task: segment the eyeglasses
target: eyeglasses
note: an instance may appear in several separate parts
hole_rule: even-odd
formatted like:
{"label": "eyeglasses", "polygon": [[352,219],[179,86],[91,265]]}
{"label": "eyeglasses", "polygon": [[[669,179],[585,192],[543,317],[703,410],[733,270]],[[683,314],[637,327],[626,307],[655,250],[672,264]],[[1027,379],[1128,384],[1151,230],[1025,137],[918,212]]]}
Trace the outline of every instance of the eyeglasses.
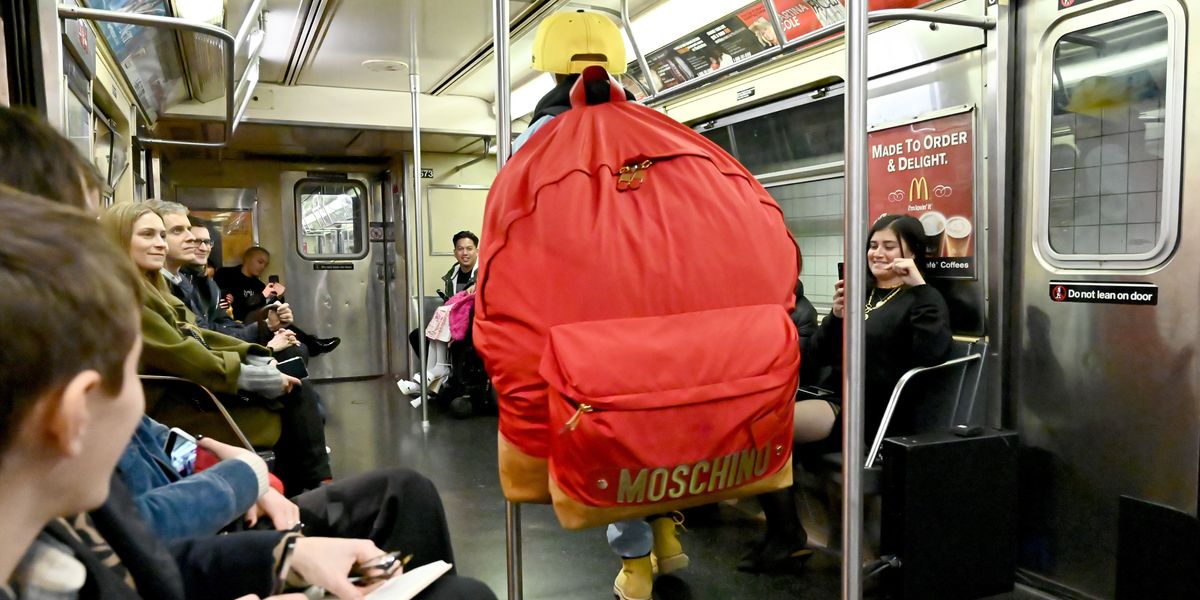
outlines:
{"label": "eyeglasses", "polygon": [[214,241],[211,239],[200,239],[196,240],[197,245],[212,247],[214,246]]}

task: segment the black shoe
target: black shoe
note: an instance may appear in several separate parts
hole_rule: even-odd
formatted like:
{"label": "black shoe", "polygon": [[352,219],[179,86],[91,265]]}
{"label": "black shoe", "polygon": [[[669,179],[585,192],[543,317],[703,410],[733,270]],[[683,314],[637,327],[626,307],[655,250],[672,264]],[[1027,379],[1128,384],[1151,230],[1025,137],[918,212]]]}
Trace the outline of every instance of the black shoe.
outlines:
{"label": "black shoe", "polygon": [[341,341],[340,337],[331,337],[322,339],[316,338],[312,339],[308,346],[310,356],[314,357],[331,351],[335,349],[340,345]]}
{"label": "black shoe", "polygon": [[464,419],[471,417],[474,413],[474,408],[469,398],[465,396],[459,396],[450,401],[450,412],[455,418]]}
{"label": "black shoe", "polygon": [[737,570],[754,573],[793,573],[799,571],[812,555],[813,551],[805,546],[805,540],[794,540],[787,542],[773,538],[768,540],[754,556],[754,552],[745,558],[737,565]]}

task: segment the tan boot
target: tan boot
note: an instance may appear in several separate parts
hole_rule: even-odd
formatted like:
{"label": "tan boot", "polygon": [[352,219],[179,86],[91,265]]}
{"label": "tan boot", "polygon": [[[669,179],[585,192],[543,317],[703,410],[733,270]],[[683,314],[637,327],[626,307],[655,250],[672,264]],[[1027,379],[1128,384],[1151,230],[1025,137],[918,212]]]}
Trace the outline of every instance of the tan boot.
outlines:
{"label": "tan boot", "polygon": [[689,557],[684,553],[677,535],[676,526],[682,526],[683,519],[681,514],[675,512],[674,515],[655,518],[651,522],[653,537],[653,547],[652,554],[655,560],[656,573],[665,574],[685,569],[689,566]]}
{"label": "tan boot", "polygon": [[615,579],[613,589],[614,596],[619,600],[651,600],[653,583],[653,577],[650,556],[635,558],[622,558],[623,567]]}

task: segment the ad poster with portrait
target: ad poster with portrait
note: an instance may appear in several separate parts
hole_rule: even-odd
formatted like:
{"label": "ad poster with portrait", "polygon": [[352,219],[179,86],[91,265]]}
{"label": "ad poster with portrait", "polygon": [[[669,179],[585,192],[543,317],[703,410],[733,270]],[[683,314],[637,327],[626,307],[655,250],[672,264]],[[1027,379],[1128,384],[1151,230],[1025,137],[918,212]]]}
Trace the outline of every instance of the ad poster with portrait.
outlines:
{"label": "ad poster with portrait", "polygon": [[976,274],[976,236],[974,180],[974,110],[965,108],[957,112],[894,126],[887,126],[872,130],[868,135],[869,217],[872,222],[885,214],[907,214],[918,219],[924,228],[927,244],[926,272],[934,277],[973,279]]}
{"label": "ad poster with portrait", "polygon": [[[653,85],[660,91],[672,88],[690,80],[716,72],[743,61],[748,58],[782,45],[771,22],[771,17],[764,4],[756,1],[679,39],[668,46],[648,53],[645,57]],[[784,41],[788,42],[826,26],[844,22],[846,15],[845,0],[772,0],[779,18]],[[640,65],[631,59],[626,73],[620,76],[621,84],[639,100],[649,95]],[[926,0],[869,0],[869,10],[917,7]]]}

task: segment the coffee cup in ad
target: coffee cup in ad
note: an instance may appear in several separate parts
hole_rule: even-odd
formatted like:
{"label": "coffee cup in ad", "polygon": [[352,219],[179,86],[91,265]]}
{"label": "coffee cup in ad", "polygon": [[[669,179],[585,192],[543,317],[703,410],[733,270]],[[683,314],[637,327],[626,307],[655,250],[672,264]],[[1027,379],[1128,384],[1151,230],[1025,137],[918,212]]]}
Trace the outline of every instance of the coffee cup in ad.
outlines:
{"label": "coffee cup in ad", "polygon": [[929,211],[920,215],[919,220],[924,230],[927,242],[928,254],[931,256],[939,256],[942,245],[943,236],[946,229],[947,223],[946,217],[940,212],[936,211]]}
{"label": "coffee cup in ad", "polygon": [[970,255],[970,245],[973,228],[972,222],[968,218],[961,216],[953,216],[945,222],[945,248],[944,257],[965,257]]}

